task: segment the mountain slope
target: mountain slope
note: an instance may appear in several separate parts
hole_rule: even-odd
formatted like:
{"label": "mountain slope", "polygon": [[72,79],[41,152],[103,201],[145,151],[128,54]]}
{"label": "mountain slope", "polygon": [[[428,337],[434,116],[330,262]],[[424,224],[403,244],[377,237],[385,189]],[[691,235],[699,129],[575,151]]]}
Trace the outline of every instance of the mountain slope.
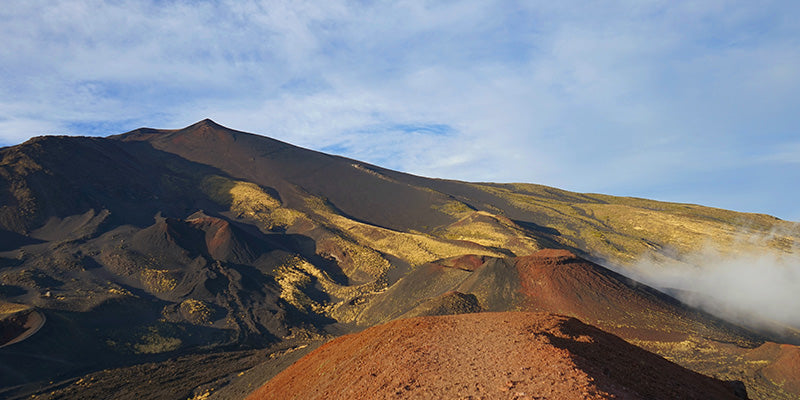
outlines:
{"label": "mountain slope", "polygon": [[334,340],[303,358],[255,392],[248,399],[272,399],[429,398],[519,398],[600,399],[615,398],[640,399],[737,399],[733,388],[722,382],[691,372],[578,320],[553,314],[539,313],[482,313],[441,317],[423,317],[396,321]]}
{"label": "mountain slope", "polygon": [[579,258],[566,250],[545,249],[524,257],[498,259],[488,257],[466,256],[423,265],[404,277],[386,291],[377,296],[363,312],[360,321],[365,325],[387,322],[411,310],[424,301],[451,292],[473,294],[481,310],[498,311],[524,310],[554,312],[577,317],[626,338],[680,341],[692,335],[727,343],[734,342],[750,347],[760,344],[759,337],[745,330],[717,320],[707,315],[688,308],[671,297],[622,276],[596,264]]}
{"label": "mountain slope", "polygon": [[[114,137],[119,140],[147,142],[158,149],[223,171],[231,176],[276,189],[288,207],[303,209],[306,195],[310,194],[323,198],[341,214],[372,225],[403,231],[414,230],[451,238],[461,236],[458,231],[447,232],[447,227],[477,211],[501,217],[514,230],[526,232],[524,236],[548,247],[567,247],[581,255],[624,264],[636,260],[643,252],[654,251],[664,257],[674,257],[674,253],[694,250],[708,241],[727,249],[734,245],[740,234],[788,232],[777,237],[771,245],[784,250],[798,244],[797,226],[766,215],[740,213],[687,204],[666,203],[642,199],[575,193],[533,184],[472,183],[424,178],[385,169],[357,161],[307,150],[274,140],[225,128],[208,119],[183,129],[170,131],[142,129]],[[486,234],[486,229],[478,226],[477,231]]]}
{"label": "mountain slope", "polygon": [[[797,379],[784,368],[789,352],[751,352],[751,347],[770,346],[766,339],[721,322],[597,265],[625,266],[647,253],[661,259],[679,259],[706,241],[730,253],[753,245],[778,253],[790,251],[799,241],[795,225],[771,217],[696,206],[564,191],[539,185],[475,183],[423,178],[301,148],[266,137],[232,130],[206,120],[179,130],[140,129],[108,138],[43,137],[0,150],[0,299],[34,307],[48,320],[39,332],[24,341],[0,350],[0,389],[75,376],[86,372],[208,352],[258,348],[285,343],[308,343],[399,317],[493,310],[543,310],[576,316],[696,370],[745,381],[768,397],[777,392],[783,379]],[[737,242],[738,233],[773,235],[766,245]],[[556,252],[536,253],[548,247],[572,252],[562,261]],[[718,360],[714,366],[695,355],[706,350]],[[40,389],[12,389],[21,396]],[[42,367],[41,359],[56,360]]]}
{"label": "mountain slope", "polygon": [[[207,119],[181,130],[171,131],[138,130],[116,137],[123,142],[140,141],[147,142],[157,149],[178,155],[190,161],[213,166],[231,177],[278,190],[284,203],[291,208],[304,208],[306,194],[324,197],[343,214],[373,225],[399,230],[418,229],[424,226],[438,226],[452,221],[452,217],[435,209],[448,203],[448,196],[401,182],[384,178],[372,170],[372,166],[343,158],[307,150],[265,137],[232,130],[221,126]],[[386,213],[387,209],[395,212]]]}

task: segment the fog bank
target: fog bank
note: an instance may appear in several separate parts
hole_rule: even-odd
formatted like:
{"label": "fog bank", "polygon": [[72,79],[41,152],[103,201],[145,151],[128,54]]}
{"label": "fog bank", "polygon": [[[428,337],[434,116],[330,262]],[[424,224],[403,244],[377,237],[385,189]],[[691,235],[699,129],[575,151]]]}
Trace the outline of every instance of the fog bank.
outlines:
{"label": "fog bank", "polygon": [[680,261],[666,261],[648,255],[632,267],[624,268],[621,272],[636,280],[657,288],[690,305],[704,310],[719,317],[746,327],[782,334],[786,332],[786,327],[800,329],[800,254],[797,249],[775,250],[767,246],[767,242],[774,241],[774,237],[741,240],[741,246],[735,246],[736,252],[723,252],[710,245],[700,251],[680,257]]}

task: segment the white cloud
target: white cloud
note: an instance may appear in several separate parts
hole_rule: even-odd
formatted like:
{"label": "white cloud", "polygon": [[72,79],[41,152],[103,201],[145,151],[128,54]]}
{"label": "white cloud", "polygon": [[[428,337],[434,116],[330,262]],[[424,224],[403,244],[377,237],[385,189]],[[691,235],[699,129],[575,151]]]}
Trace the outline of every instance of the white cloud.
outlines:
{"label": "white cloud", "polygon": [[785,168],[797,168],[792,164],[800,164],[800,142],[786,142],[773,147],[771,152],[766,153],[763,157],[758,160],[759,161],[767,163],[772,163],[783,164]]}
{"label": "white cloud", "polygon": [[[702,250],[684,256],[681,260],[656,261],[657,257],[645,258],[633,267],[621,269],[621,272],[649,285],[660,288],[688,304],[702,309],[719,317],[744,326],[784,335],[786,328],[800,329],[800,304],[795,300],[800,289],[800,257],[797,251],[798,243],[790,239],[795,234],[777,232],[766,236],[753,236],[743,233],[738,240],[737,251],[725,253],[708,244]],[[773,250],[767,246],[776,242],[788,247],[785,252]]]}
{"label": "white cloud", "polygon": [[22,143],[31,137],[43,134],[56,134],[60,133],[57,125],[45,121],[29,119],[4,119],[0,121],[0,131],[11,133],[5,136],[5,138],[14,143]]}

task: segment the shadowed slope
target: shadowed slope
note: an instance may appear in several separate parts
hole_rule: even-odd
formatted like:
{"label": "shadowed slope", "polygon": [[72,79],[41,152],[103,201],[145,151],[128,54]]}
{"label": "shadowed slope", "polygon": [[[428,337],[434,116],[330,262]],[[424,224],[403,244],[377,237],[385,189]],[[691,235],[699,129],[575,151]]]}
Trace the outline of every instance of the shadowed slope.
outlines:
{"label": "shadowed slope", "polygon": [[572,318],[543,313],[481,313],[439,317],[422,317],[396,321],[334,340],[301,359],[251,395],[248,399],[294,399],[409,398],[422,399],[455,398],[530,399],[536,398],[587,399],[623,398],[635,399],[735,399],[733,387],[721,382],[682,368],[658,356],[631,345],[616,337]]}
{"label": "shadowed slope", "polygon": [[[158,150],[147,143],[80,137],[39,137],[18,146],[0,149],[0,239],[10,238],[0,244],[0,300],[9,300],[37,307],[48,320],[42,330],[21,343],[0,350],[0,364],[14,366],[14,372],[0,374],[0,389],[60,375],[151,360],[162,355],[226,346],[259,345],[277,340],[306,321],[303,315],[287,323],[287,305],[280,299],[280,289],[268,274],[298,252],[291,236],[266,234],[255,228],[246,230],[218,213],[227,211],[226,205],[215,202],[202,188],[202,179],[219,171]],[[195,212],[208,209],[208,215]]]}
{"label": "shadowed slope", "polygon": [[153,215],[159,212],[169,215],[179,215],[190,209],[210,206],[194,181],[196,177],[215,172],[214,168],[189,162],[171,154],[155,150],[148,143],[127,143],[99,138],[49,136],[34,138],[21,145],[0,149],[0,228],[23,234],[37,228],[46,228],[39,234],[48,240],[63,239],[79,228],[74,220],[64,225],[64,220],[92,211],[98,216],[106,209],[114,223],[129,223],[142,227],[152,222]]}
{"label": "shadowed slope", "polygon": [[115,137],[123,141],[146,141],[158,149],[173,153],[192,161],[213,166],[234,177],[277,189],[290,207],[304,209],[305,201],[299,188],[308,193],[326,198],[345,215],[379,226],[402,230],[427,226],[432,228],[453,221],[452,217],[436,210],[436,206],[443,206],[448,200],[446,195],[386,178],[374,171],[378,168],[357,161],[308,150],[269,138],[233,130],[221,126],[210,120],[204,120],[180,130],[161,130],[141,129]]}

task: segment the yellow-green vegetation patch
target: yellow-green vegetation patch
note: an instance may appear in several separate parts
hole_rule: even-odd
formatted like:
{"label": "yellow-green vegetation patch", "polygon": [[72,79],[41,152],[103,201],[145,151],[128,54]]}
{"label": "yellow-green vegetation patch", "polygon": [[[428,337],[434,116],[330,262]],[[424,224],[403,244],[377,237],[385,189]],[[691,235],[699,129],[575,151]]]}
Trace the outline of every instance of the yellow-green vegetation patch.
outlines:
{"label": "yellow-green vegetation patch", "polygon": [[201,185],[203,190],[213,201],[227,206],[235,213],[241,217],[253,218],[265,225],[268,229],[281,228],[286,228],[294,224],[301,219],[308,219],[303,212],[283,207],[280,201],[268,193],[258,185],[250,182],[234,180],[215,175],[205,177]]}
{"label": "yellow-green vegetation patch", "polygon": [[530,254],[542,248],[535,239],[528,236],[524,231],[511,221],[506,218],[482,211],[478,211],[470,214],[443,230],[442,236],[448,239],[468,241],[487,247],[507,250],[516,255],[525,255]]}
{"label": "yellow-green vegetation patch", "polygon": [[281,206],[279,201],[265,192],[259,185],[249,182],[232,180],[227,178],[216,175],[205,177],[201,184],[203,191],[207,194],[215,201],[222,204],[228,205],[233,209],[247,210],[253,212],[272,209]]}
{"label": "yellow-green vegetation patch", "polygon": [[308,194],[304,199],[305,205],[311,210],[318,213],[338,215],[333,208],[328,204],[326,200],[317,196],[312,195]]}
{"label": "yellow-green vegetation patch", "polygon": [[[419,265],[439,259],[465,254],[474,254],[494,256],[504,256],[502,252],[470,245],[421,233],[400,232],[363,223],[338,214],[324,199],[310,195],[305,198],[306,205],[323,225],[330,227],[334,234],[321,240],[319,247],[326,250],[335,258],[348,276],[356,275],[357,279],[365,273],[373,277],[379,277],[392,266],[381,254],[392,255],[413,265]],[[453,201],[442,206],[440,211],[459,215],[463,212],[474,212],[471,208],[461,202]],[[333,251],[331,247],[338,247],[341,251]]]}
{"label": "yellow-green vegetation patch", "polygon": [[299,221],[304,221],[311,222],[304,213],[293,209],[281,207],[274,210],[268,215],[266,219],[262,220],[264,222],[268,222],[269,227],[277,227],[286,228],[296,224]]}
{"label": "yellow-green vegetation patch", "polygon": [[181,346],[182,341],[178,338],[162,336],[155,328],[151,328],[149,333],[142,336],[139,343],[132,344],[134,351],[139,354],[155,354],[168,352],[176,350]]}
{"label": "yellow-green vegetation patch", "polygon": [[167,270],[146,268],[141,270],[140,274],[142,282],[151,292],[158,293],[168,292],[174,289],[177,285],[177,280],[171,276],[171,272]]}
{"label": "yellow-green vegetation patch", "polygon": [[211,322],[211,318],[213,314],[213,310],[205,302],[195,299],[188,298],[180,303],[180,309],[181,313],[186,319],[195,324],[207,324]]}
{"label": "yellow-green vegetation patch", "polygon": [[193,394],[195,395],[188,400],[205,400],[209,398],[213,392],[213,389],[207,389],[199,393]]}
{"label": "yellow-green vegetation patch", "polygon": [[[332,317],[341,322],[353,322],[365,305],[367,301],[360,301],[386,289],[386,283],[384,279],[378,278],[364,284],[347,286],[341,285],[334,282],[327,272],[321,270],[303,258],[295,255],[287,258],[276,271],[276,281],[281,288],[280,297],[300,310],[310,311]],[[319,284],[325,293],[331,296],[330,301],[320,302],[312,299],[303,291],[315,284]]]}
{"label": "yellow-green vegetation patch", "polygon": [[[328,223],[336,227],[342,232],[346,232],[360,248],[368,249],[378,255],[382,253],[391,255],[404,260],[413,265],[419,265],[439,259],[466,254],[474,254],[494,256],[502,256],[502,253],[483,248],[478,248],[453,241],[439,238],[420,233],[414,233],[400,232],[359,222],[331,212],[326,212],[321,215],[327,219]],[[378,260],[363,260],[367,262],[360,264],[358,268],[369,267],[369,262]],[[378,264],[388,269],[388,261]],[[342,242],[338,245],[347,245]],[[379,272],[373,269],[372,273]]]}
{"label": "yellow-green vegetation patch", "polygon": [[431,207],[436,210],[444,214],[452,216],[457,218],[461,218],[470,214],[475,211],[466,204],[462,202],[458,201],[449,201],[441,205],[432,205]]}
{"label": "yellow-green vegetation patch", "polygon": [[362,312],[369,304],[370,299],[386,290],[386,282],[382,280],[378,280],[360,285],[343,287],[339,294],[341,300],[334,304],[329,314],[329,316],[338,321],[346,323],[357,322]]}
{"label": "yellow-green vegetation patch", "polygon": [[0,300],[0,318],[6,315],[12,314],[32,308],[31,306],[27,305],[8,302]]}
{"label": "yellow-green vegetation patch", "polygon": [[574,193],[544,186],[528,184],[472,184],[472,186],[502,198],[516,208],[533,214],[539,223],[558,232],[553,239],[564,246],[581,248],[618,264],[630,264],[640,259],[644,254],[667,249],[683,254],[691,253],[710,245],[722,251],[737,251],[748,244],[739,242],[742,236],[765,235],[775,237],[774,230],[789,232],[781,239],[759,244],[786,251],[798,242],[797,226],[766,215],[740,213],[696,205],[660,202],[651,200],[603,195]]}
{"label": "yellow-green vegetation patch", "polygon": [[391,182],[397,182],[397,181],[388,177],[378,172],[364,166],[354,163],[352,163],[351,166],[356,169],[360,171],[364,172],[379,178],[380,179]]}
{"label": "yellow-green vegetation patch", "polygon": [[642,238],[655,242],[666,243],[685,251],[695,251],[708,241],[724,244],[730,244],[736,232],[735,227],[718,222],[699,219],[686,215],[666,213],[662,211],[654,211],[621,204],[583,204],[575,206],[594,219],[601,221],[611,230],[632,238]]}
{"label": "yellow-green vegetation patch", "polygon": [[391,264],[377,251],[370,247],[362,245],[346,237],[331,234],[318,241],[318,248],[338,261],[339,266],[348,276],[353,277],[371,280],[380,278],[391,268]]}
{"label": "yellow-green vegetation patch", "polygon": [[116,284],[113,284],[110,282],[107,283],[110,285],[107,290],[108,293],[116,297],[133,297],[134,295],[128,290]]}
{"label": "yellow-green vegetation patch", "polygon": [[280,297],[298,309],[304,311],[311,311],[320,314],[325,314],[329,309],[329,305],[318,302],[312,299],[305,294],[303,289],[313,284],[315,280],[323,281],[330,283],[331,281],[327,274],[317,268],[312,264],[298,256],[292,256],[285,261],[276,271],[276,281],[281,289]]}

